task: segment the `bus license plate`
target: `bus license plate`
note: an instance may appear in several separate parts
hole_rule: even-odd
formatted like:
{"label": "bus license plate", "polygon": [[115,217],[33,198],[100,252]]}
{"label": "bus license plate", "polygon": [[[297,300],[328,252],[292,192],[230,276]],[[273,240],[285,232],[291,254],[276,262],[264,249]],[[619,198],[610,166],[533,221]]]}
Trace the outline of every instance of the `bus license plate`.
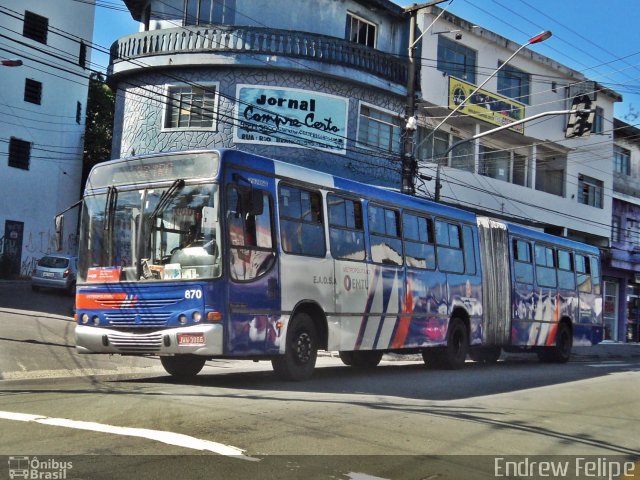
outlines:
{"label": "bus license plate", "polygon": [[204,333],[181,333],[177,335],[177,340],[179,345],[187,345],[204,344]]}

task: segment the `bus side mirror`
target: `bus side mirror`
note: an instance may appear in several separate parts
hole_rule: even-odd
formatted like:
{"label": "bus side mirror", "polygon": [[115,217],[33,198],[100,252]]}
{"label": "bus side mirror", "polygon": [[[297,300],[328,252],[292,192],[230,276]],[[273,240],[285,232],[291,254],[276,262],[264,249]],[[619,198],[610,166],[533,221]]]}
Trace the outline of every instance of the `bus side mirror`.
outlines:
{"label": "bus side mirror", "polygon": [[64,216],[65,215],[61,214],[56,216],[54,220],[55,226],[55,245],[56,251],[61,251],[63,248],[63,234],[64,220]]}

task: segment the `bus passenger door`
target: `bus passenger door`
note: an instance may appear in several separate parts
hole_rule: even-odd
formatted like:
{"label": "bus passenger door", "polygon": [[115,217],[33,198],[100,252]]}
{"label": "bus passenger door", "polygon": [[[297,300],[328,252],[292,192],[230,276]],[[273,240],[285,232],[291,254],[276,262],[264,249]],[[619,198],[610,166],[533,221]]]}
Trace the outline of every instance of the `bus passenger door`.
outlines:
{"label": "bus passenger door", "polygon": [[391,348],[393,340],[405,299],[405,283],[403,261],[400,211],[376,205],[368,204],[368,224],[370,247],[371,263],[367,265],[367,297],[363,315],[356,338],[355,350],[383,350]]}
{"label": "bus passenger door", "polygon": [[[253,188],[241,183],[227,186],[225,217],[227,236],[228,302],[228,325],[226,337],[226,353],[233,355],[253,355],[278,352],[280,339],[278,325],[281,310],[279,272],[275,249],[272,195],[266,190]],[[267,180],[260,179],[260,184],[267,184]]]}

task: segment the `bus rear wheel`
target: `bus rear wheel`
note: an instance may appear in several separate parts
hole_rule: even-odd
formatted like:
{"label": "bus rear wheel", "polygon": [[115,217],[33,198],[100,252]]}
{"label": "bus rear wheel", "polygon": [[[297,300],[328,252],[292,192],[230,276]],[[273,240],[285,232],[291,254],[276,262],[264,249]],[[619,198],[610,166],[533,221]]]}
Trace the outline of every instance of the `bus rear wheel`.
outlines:
{"label": "bus rear wheel", "polygon": [[469,349],[469,354],[470,359],[476,362],[481,363],[496,363],[500,357],[501,353],[501,347],[475,347]]}
{"label": "bus rear wheel", "polygon": [[285,380],[292,381],[301,381],[310,378],[313,372],[317,358],[318,346],[318,338],[315,326],[310,316],[305,313],[297,313],[292,318],[287,329],[287,333],[285,349],[285,353],[273,359],[272,364],[274,370],[277,376]]}
{"label": "bus rear wheel", "polygon": [[558,324],[558,328],[556,334],[555,345],[551,347],[544,347],[537,351],[537,354],[540,361],[547,363],[564,363],[568,362],[571,356],[573,338],[571,330],[567,323],[563,322]]}
{"label": "bus rear wheel", "polygon": [[423,360],[427,366],[438,368],[450,369],[450,370],[463,368],[469,348],[469,334],[465,322],[459,318],[455,317],[450,320],[447,335],[447,345],[444,347],[427,348],[422,351]]}
{"label": "bus rear wheel", "polygon": [[339,354],[340,358],[344,364],[355,368],[366,369],[376,367],[380,362],[383,355],[383,351],[340,351]]}
{"label": "bus rear wheel", "polygon": [[172,376],[179,378],[191,378],[196,376],[202,369],[206,361],[204,357],[193,355],[179,355],[175,356],[161,356],[160,358],[163,368]]}

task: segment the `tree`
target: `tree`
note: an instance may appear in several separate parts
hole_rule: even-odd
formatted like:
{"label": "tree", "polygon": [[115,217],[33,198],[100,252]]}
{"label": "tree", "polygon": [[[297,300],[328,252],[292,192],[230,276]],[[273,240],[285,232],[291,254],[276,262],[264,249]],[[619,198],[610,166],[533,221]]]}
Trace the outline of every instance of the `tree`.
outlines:
{"label": "tree", "polygon": [[115,100],[115,94],[106,83],[102,73],[94,72],[90,74],[86,119],[86,125],[84,146],[82,186],[84,185],[91,169],[94,165],[110,159],[111,153]]}

